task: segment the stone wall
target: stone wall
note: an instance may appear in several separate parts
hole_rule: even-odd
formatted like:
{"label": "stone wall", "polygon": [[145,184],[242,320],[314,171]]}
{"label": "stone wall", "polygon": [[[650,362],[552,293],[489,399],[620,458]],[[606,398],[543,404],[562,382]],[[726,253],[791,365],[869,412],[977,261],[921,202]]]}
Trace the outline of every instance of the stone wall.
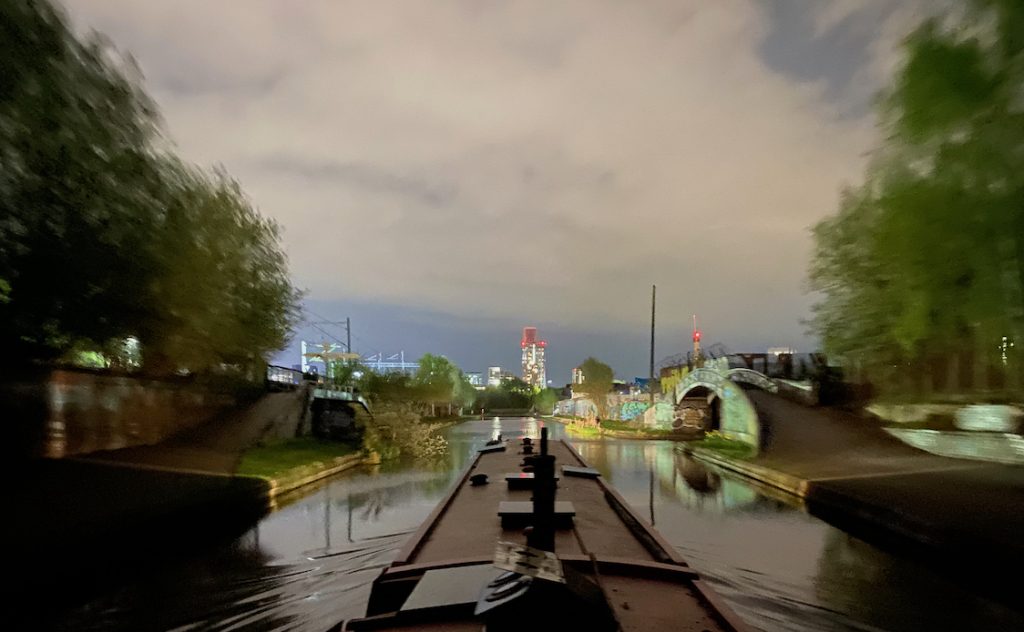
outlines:
{"label": "stone wall", "polygon": [[722,401],[721,420],[721,432],[725,437],[743,442],[751,446],[756,452],[760,447],[760,423],[756,410],[740,386],[730,381],[726,380],[721,383],[719,395]]}
{"label": "stone wall", "polygon": [[156,379],[79,370],[58,369],[33,378],[0,382],[0,417],[4,420],[8,434],[6,449],[10,455],[60,457],[158,442],[178,432],[194,427],[239,404],[250,393],[238,384],[198,384],[182,379]]}

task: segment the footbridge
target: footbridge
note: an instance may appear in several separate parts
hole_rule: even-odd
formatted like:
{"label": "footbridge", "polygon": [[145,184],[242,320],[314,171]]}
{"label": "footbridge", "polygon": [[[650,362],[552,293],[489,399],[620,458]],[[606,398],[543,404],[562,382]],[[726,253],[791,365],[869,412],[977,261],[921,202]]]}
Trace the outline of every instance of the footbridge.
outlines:
{"label": "footbridge", "polygon": [[741,384],[749,385],[770,392],[777,392],[778,388],[772,380],[760,372],[745,368],[728,368],[728,364],[720,362],[691,370],[674,386],[673,399],[677,408],[685,407],[685,400],[703,396],[714,411],[709,429],[718,430],[728,438],[741,441],[759,450],[761,441],[761,425],[755,407],[746,394]]}
{"label": "footbridge", "polygon": [[301,390],[307,392],[302,404],[304,411],[298,416],[298,423],[294,431],[295,436],[310,434],[340,439],[351,439],[361,433],[356,419],[363,414],[373,417],[368,401],[356,390],[350,386],[337,384],[318,375],[278,366],[268,366],[267,371],[266,382],[268,390]]}

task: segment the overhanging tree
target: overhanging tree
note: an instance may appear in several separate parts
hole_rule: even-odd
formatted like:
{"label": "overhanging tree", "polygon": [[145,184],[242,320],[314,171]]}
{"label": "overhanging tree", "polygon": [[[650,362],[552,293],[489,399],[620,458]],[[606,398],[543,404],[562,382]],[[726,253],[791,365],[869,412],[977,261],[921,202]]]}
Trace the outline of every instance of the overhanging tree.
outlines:
{"label": "overhanging tree", "polygon": [[76,351],[109,351],[122,348],[129,336],[141,340],[144,366],[150,371],[199,371],[224,364],[253,365],[268,351],[281,347],[295,319],[298,294],[290,283],[276,225],[260,215],[245,198],[237,184],[221,171],[209,175],[174,158],[160,134],[156,109],[142,89],[138,69],[97,34],[77,39],[63,14],[44,0],[0,3],[0,342],[10,362],[53,361]]}
{"label": "overhanging tree", "polygon": [[[867,369],[874,383],[902,393],[941,384],[949,390],[990,387],[993,379],[1015,390],[1020,389],[1020,345],[1024,343],[1024,170],[1024,116],[1020,88],[1024,83],[1024,4],[1010,0],[979,0],[964,7],[959,16],[928,20],[905,41],[906,61],[883,100],[882,119],[887,139],[875,156],[862,186],[844,191],[839,213],[815,227],[816,250],[810,273],[812,288],[822,293],[812,321],[828,352]],[[908,376],[924,376],[913,384]]]}

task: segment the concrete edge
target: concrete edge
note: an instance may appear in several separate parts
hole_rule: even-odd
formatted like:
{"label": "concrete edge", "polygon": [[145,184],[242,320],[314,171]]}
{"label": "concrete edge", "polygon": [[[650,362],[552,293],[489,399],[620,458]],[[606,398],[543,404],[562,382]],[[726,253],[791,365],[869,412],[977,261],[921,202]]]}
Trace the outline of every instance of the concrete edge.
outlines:
{"label": "concrete edge", "polygon": [[785,492],[801,499],[807,498],[810,481],[765,467],[725,457],[713,451],[704,448],[685,446],[681,450],[697,459],[716,466],[725,469],[762,484]]}
{"label": "concrete edge", "polygon": [[769,468],[732,459],[703,448],[689,448],[684,451],[697,459],[741,475],[761,484],[787,492],[804,500],[810,515],[827,514],[828,517],[848,524],[850,520],[904,540],[911,540],[929,547],[941,547],[948,544],[948,539],[938,535],[942,531],[939,527],[916,518],[833,488],[824,481],[819,483],[812,479],[804,479]]}
{"label": "concrete edge", "polygon": [[767,487],[777,489],[801,499],[807,513],[853,536],[864,540],[876,546],[890,546],[900,548],[912,557],[926,562],[933,561],[936,553],[942,556],[946,563],[972,573],[985,587],[984,592],[995,598],[1008,604],[1020,603],[1015,584],[1007,584],[998,580],[1001,574],[989,576],[988,569],[991,559],[1010,556],[1004,545],[992,541],[972,539],[971,534],[952,532],[940,525],[933,524],[916,516],[869,501],[830,486],[827,481],[806,480],[765,467],[734,460],[705,449],[680,446],[676,450],[687,452],[697,459],[733,472]]}
{"label": "concrete edge", "polygon": [[[328,462],[318,462],[296,467],[282,475],[268,480],[268,500],[272,505],[278,497],[326,478],[363,464],[367,459],[361,454],[353,454],[335,458]],[[318,467],[314,472],[309,471],[314,467]]]}

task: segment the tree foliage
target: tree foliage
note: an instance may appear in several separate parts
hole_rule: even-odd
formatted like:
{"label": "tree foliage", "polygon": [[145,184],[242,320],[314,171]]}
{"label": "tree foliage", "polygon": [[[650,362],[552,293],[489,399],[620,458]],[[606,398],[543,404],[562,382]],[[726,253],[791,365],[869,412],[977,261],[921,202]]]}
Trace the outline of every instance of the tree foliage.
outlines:
{"label": "tree foliage", "polygon": [[356,385],[360,392],[374,403],[409,403],[419,401],[419,396],[411,377],[401,373],[377,373],[371,370],[364,370]]}
{"label": "tree foliage", "polygon": [[606,416],[607,394],[611,392],[613,386],[614,374],[612,368],[608,365],[593,357],[588,357],[580,366],[584,378],[582,383],[573,386],[574,390],[585,394],[593,402],[601,416]]}
{"label": "tree foliage", "polygon": [[0,297],[0,338],[15,360],[54,360],[74,350],[107,350],[121,346],[129,336],[139,340],[147,370],[203,370],[223,363],[246,364],[283,345],[295,315],[298,295],[290,283],[276,225],[256,212],[236,184],[222,171],[209,175],[174,158],[160,133],[155,106],[141,88],[138,70],[97,34],[80,40],[70,31],[65,17],[47,1],[19,0],[0,4]]}
{"label": "tree foliage", "polygon": [[374,402],[383,403],[420,404],[432,414],[436,414],[439,406],[461,408],[472,404],[476,395],[475,389],[461,370],[445,357],[432,354],[426,354],[418,360],[419,368],[416,374],[412,376],[396,373],[378,374],[369,370],[364,370],[356,386]]}
{"label": "tree foliage", "polygon": [[478,393],[474,405],[474,409],[495,410],[528,410],[531,406],[533,391],[532,387],[523,380],[516,377],[503,378],[497,387],[489,387]]}
{"label": "tree foliage", "polygon": [[540,414],[549,415],[553,413],[555,405],[561,398],[561,390],[548,387],[535,392],[532,404],[534,409]]}
{"label": "tree foliage", "polygon": [[[893,86],[882,98],[882,120],[887,140],[874,156],[863,185],[844,191],[838,213],[814,227],[816,248],[810,274],[811,287],[821,293],[812,324],[829,353],[866,369],[878,383],[907,388],[899,376],[917,373],[942,383],[953,391],[967,382],[983,388],[992,374],[1012,385],[1019,384],[1019,345],[1024,343],[1024,179],[1024,105],[1021,88],[1024,83],[1024,4],[1010,0],[977,1],[956,17],[929,20],[908,37],[904,46],[906,58]],[[965,380],[961,374],[967,363],[980,380]]]}

